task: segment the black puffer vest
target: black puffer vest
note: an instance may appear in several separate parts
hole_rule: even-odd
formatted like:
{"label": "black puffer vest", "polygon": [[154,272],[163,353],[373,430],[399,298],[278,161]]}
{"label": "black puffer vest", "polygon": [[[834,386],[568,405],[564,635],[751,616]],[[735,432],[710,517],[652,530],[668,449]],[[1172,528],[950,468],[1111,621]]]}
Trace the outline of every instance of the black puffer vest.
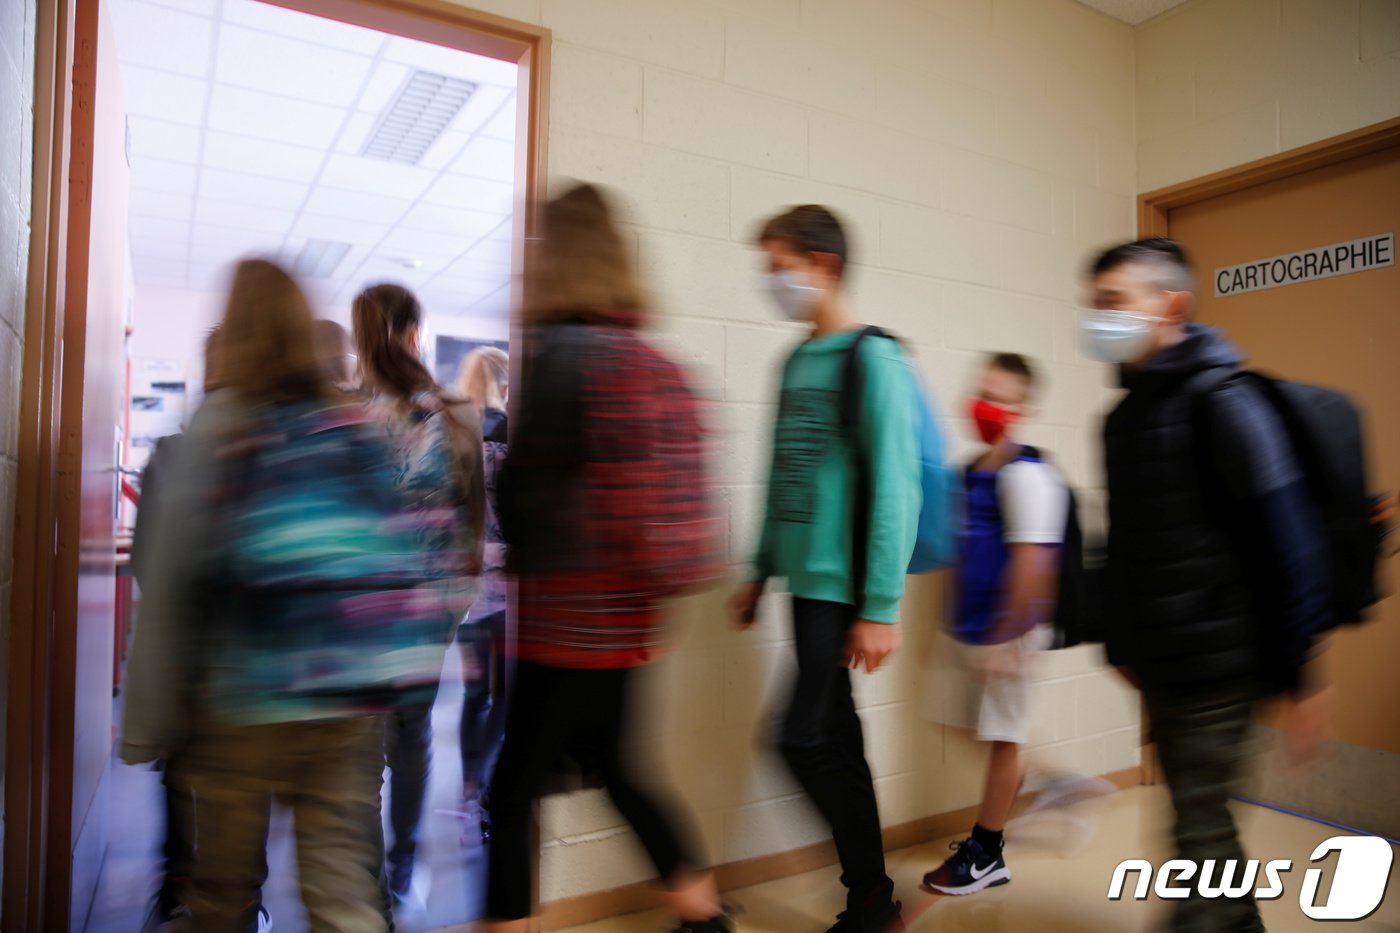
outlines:
{"label": "black puffer vest", "polygon": [[1130,665],[1146,687],[1186,687],[1245,679],[1257,673],[1260,664],[1252,596],[1238,546],[1232,542],[1215,492],[1204,481],[1203,450],[1192,432],[1191,378],[1208,369],[1239,366],[1239,353],[1213,330],[1192,324],[1186,340],[1139,367],[1123,368],[1122,384],[1130,391],[1108,418],[1105,428],[1109,522],[1105,640],[1110,663]]}

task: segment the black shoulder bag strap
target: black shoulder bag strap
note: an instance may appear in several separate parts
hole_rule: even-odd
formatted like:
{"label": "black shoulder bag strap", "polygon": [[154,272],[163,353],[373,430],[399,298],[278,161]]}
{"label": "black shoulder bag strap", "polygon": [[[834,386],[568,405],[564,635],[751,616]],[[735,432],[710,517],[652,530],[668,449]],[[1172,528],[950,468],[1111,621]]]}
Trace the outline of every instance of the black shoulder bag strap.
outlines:
{"label": "black shoulder bag strap", "polygon": [[855,473],[852,532],[851,570],[856,619],[862,618],[867,564],[873,466],[870,452],[862,442],[859,433],[863,383],[860,361],[860,348],[865,337],[893,338],[879,326],[867,325],[858,330],[846,353],[843,365],[841,389],[838,404],[842,432],[853,457]]}

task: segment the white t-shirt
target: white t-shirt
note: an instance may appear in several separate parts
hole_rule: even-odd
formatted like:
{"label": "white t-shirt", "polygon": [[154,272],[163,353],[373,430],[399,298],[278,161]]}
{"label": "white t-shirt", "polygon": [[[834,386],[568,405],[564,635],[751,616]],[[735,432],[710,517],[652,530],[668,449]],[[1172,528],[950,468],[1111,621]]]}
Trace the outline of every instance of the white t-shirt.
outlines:
{"label": "white t-shirt", "polygon": [[1068,486],[1054,466],[1045,462],[1017,460],[1003,467],[997,479],[997,486],[1004,527],[1004,540],[1009,544],[1063,544],[1070,500]]}

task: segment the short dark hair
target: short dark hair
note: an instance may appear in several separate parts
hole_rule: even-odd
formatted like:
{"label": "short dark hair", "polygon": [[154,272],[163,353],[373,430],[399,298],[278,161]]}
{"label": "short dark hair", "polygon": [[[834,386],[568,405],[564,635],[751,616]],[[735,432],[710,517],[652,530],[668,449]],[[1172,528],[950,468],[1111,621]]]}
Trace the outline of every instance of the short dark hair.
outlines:
{"label": "short dark hair", "polygon": [[839,275],[843,277],[850,260],[850,248],[843,224],[833,212],[821,205],[810,204],[793,207],[769,219],[761,229],[756,241],[759,245],[778,240],[803,253],[828,253],[836,256],[840,261]]}
{"label": "short dark hair", "polygon": [[1003,371],[1024,379],[1027,385],[1027,395],[1031,395],[1035,388],[1038,380],[1036,372],[1029,359],[1019,353],[1001,352],[990,354],[987,359],[987,368]]}
{"label": "short dark hair", "polygon": [[1152,237],[1122,244],[1103,251],[1090,266],[1091,278],[1126,265],[1140,265],[1148,269],[1154,283],[1164,291],[1178,291],[1195,292],[1195,284],[1191,262],[1178,242],[1166,237]]}

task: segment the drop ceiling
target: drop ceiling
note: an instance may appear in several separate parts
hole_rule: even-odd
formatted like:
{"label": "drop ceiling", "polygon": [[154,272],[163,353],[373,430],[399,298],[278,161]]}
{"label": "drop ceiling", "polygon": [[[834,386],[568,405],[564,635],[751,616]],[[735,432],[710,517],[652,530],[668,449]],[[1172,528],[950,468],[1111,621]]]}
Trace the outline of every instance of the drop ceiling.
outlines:
{"label": "drop ceiling", "polygon": [[[130,237],[136,285],[204,290],[220,288],[233,261],[248,254],[275,255],[291,266],[301,259],[309,270],[330,265],[337,251],[345,253],[327,276],[308,280],[319,299],[343,309],[360,287],[390,279],[413,287],[433,313],[503,318],[509,311],[517,69],[514,65],[246,0],[119,0],[115,21],[130,134]],[[470,96],[414,165],[363,155],[372,135],[385,126],[385,115],[413,78],[442,76],[456,93],[469,84]]]}
{"label": "drop ceiling", "polygon": [[1136,26],[1186,2],[1186,0],[1079,0],[1083,3],[1127,24]]}

